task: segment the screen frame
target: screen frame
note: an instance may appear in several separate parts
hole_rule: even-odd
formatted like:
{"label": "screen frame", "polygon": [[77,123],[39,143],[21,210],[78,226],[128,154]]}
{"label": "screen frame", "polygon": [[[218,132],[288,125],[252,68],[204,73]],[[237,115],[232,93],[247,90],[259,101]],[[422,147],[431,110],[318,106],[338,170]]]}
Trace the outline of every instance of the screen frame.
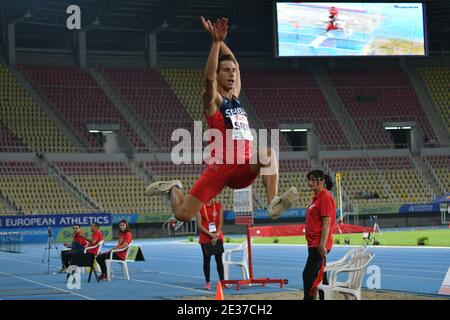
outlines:
{"label": "screen frame", "polygon": [[319,55],[294,55],[290,56],[284,55],[281,56],[279,53],[278,23],[277,6],[278,3],[315,3],[326,2],[324,1],[302,1],[283,0],[279,1],[273,1],[273,17],[274,25],[273,29],[274,37],[273,35],[274,57],[277,58],[348,58],[383,58],[408,57],[415,58],[428,57],[429,55],[428,28],[427,23],[426,8],[426,4],[425,0],[419,1],[420,0],[414,1],[400,2],[391,0],[382,2],[368,1],[357,1],[353,0],[341,1],[336,1],[335,4],[352,2],[357,3],[365,3],[374,4],[378,3],[382,4],[389,3],[420,4],[422,5],[423,32],[424,34],[424,55]]}

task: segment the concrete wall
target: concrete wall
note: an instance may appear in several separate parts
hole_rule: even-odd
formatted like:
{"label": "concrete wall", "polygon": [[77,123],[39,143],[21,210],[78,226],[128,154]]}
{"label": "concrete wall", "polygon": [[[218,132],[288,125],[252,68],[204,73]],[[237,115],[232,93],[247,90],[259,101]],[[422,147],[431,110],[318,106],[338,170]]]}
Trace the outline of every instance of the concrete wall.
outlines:
{"label": "concrete wall", "polygon": [[0,153],[0,160],[5,161],[32,161],[36,160],[36,155],[33,153]]}
{"label": "concrete wall", "polygon": [[107,53],[97,52],[88,52],[87,57],[87,64],[89,68],[98,68],[114,66],[115,67],[140,68],[148,68],[148,64],[146,58],[145,52],[123,52]]}
{"label": "concrete wall", "polygon": [[390,157],[409,156],[410,154],[409,149],[382,149],[378,150],[359,150],[327,151],[325,150],[319,151],[319,159],[328,158],[346,158],[359,157],[363,158],[368,157]]}
{"label": "concrete wall", "polygon": [[444,147],[442,148],[427,148],[421,149],[421,156],[430,156],[428,155],[436,156],[440,155],[441,156],[449,156],[450,158],[450,148],[448,147]]}
{"label": "concrete wall", "polygon": [[[170,153],[137,153],[133,156],[136,161],[155,162],[162,161],[164,162],[171,161],[171,157]],[[306,152],[280,152],[280,159],[284,160],[299,159],[308,159],[308,153]]]}
{"label": "concrete wall", "polygon": [[[404,156],[408,157],[410,153],[408,149],[383,149],[381,150],[356,150],[334,151],[320,151],[319,154],[320,159],[327,158],[378,157],[395,157]],[[124,153],[113,153],[109,154],[101,153],[46,153],[45,156],[49,161],[128,161]],[[135,161],[156,162],[171,162],[171,153],[136,153],[134,156]],[[0,160],[23,161],[30,161],[35,160],[35,154],[31,153],[0,153]],[[294,152],[280,152],[280,160],[308,159],[308,152]],[[432,155],[441,155],[450,156],[450,148],[430,148],[421,150],[421,156]]]}
{"label": "concrete wall", "polygon": [[[450,65],[450,57],[429,57],[425,58],[415,57],[404,57],[400,58],[378,57],[327,58],[323,57],[309,58],[276,58],[269,55],[259,56],[255,55],[251,56],[243,56],[237,53],[239,61],[243,69],[281,70],[296,69],[314,69],[319,67],[327,69],[371,69],[395,67],[399,67],[402,59],[409,65],[424,66],[435,66]],[[87,55],[87,66],[93,68],[114,67],[147,68],[148,63],[145,51],[96,51],[88,50]],[[77,66],[77,62],[74,51],[68,50],[46,49],[35,49],[17,48],[17,64],[67,65]],[[187,56],[182,53],[159,53],[158,58],[158,68],[204,68],[208,53],[207,51]]]}
{"label": "concrete wall", "polygon": [[286,160],[305,159],[309,159],[308,154],[309,153],[305,151],[301,151],[295,152],[291,151],[289,152],[280,152],[280,160]]}
{"label": "concrete wall", "polygon": [[45,158],[50,161],[81,161],[79,162],[87,161],[85,162],[94,161],[101,162],[110,161],[114,161],[118,162],[127,161],[125,154],[121,153],[106,154],[104,153],[65,153],[67,154],[61,153],[46,153]]}
{"label": "concrete wall", "polygon": [[22,49],[18,48],[17,51],[17,64],[25,64],[48,65],[76,66],[77,66],[77,61],[74,53],[67,50],[54,50],[48,49],[44,51],[37,49]]}

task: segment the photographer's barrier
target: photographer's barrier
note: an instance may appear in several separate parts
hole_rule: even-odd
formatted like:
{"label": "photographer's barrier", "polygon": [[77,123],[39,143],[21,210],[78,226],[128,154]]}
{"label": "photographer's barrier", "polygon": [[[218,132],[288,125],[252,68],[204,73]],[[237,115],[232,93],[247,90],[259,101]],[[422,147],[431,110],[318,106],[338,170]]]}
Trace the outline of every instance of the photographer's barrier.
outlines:
{"label": "photographer's barrier", "polygon": [[64,243],[65,242],[71,242],[73,237],[73,232],[72,228],[73,224],[79,224],[86,238],[90,238],[90,231],[89,226],[96,221],[100,226],[100,230],[103,234],[104,240],[108,241],[112,240],[112,215],[109,213],[94,213],[90,214],[69,214],[33,215],[11,216],[0,216],[0,233],[9,233],[13,232],[20,233],[20,238],[23,243],[42,243],[48,241],[48,228],[51,227],[52,235],[56,242]]}
{"label": "photographer's barrier", "polygon": [[[300,236],[305,235],[305,224],[297,224],[293,225],[288,225],[266,226],[254,226],[250,228],[250,233],[252,237],[268,237],[291,236]],[[334,234],[362,233],[365,232],[373,232],[373,227],[364,227],[355,225],[347,224],[334,224],[332,232]]]}
{"label": "photographer's barrier", "polygon": [[[306,216],[306,209],[304,208],[291,208],[287,210],[283,213],[283,215],[278,219],[300,218],[305,218]],[[253,216],[255,220],[270,220],[270,218],[267,210],[255,210],[252,212],[254,212]],[[235,220],[235,212],[233,211],[224,211],[224,220],[229,221]]]}
{"label": "photographer's barrier", "polygon": [[22,251],[22,246],[23,238],[20,232],[0,232],[0,251],[14,253],[21,253]]}

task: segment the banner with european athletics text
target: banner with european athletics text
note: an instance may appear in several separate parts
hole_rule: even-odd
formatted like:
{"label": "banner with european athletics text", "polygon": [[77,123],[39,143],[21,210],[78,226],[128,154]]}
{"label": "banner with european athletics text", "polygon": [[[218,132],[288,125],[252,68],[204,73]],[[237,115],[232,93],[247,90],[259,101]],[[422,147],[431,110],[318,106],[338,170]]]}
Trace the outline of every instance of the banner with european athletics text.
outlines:
{"label": "banner with european athletics text", "polygon": [[112,221],[113,225],[118,225],[121,220],[125,220],[129,223],[131,224],[154,223],[162,223],[168,220],[172,215],[173,214],[145,214],[133,213],[130,213],[126,214],[112,214]]}
{"label": "banner with european athletics text", "polygon": [[104,240],[108,241],[112,240],[112,217],[111,213],[90,213],[86,214],[62,214],[34,215],[0,216],[0,232],[19,232],[22,238],[24,243],[39,243],[46,242],[48,238],[48,228],[51,227],[53,237],[56,242],[63,243],[72,241],[73,233],[72,224],[79,224],[86,238],[90,238],[90,231],[89,226],[96,221],[100,226],[100,230],[103,234]]}
{"label": "banner with european athletics text", "polygon": [[438,203],[416,203],[414,204],[392,204],[364,205],[358,206],[358,213],[361,215],[373,215],[396,214],[403,214],[426,213],[439,213],[440,211],[439,206],[441,205]]}
{"label": "banner with european athletics text", "polygon": [[[302,218],[306,218],[306,208],[291,208],[287,210],[280,216],[281,220],[285,219]],[[255,210],[254,213],[254,219],[257,220],[265,220],[270,219],[267,210]],[[234,211],[224,211],[224,220],[226,221],[233,220],[233,222],[235,218],[235,214]],[[337,216],[339,213],[339,209],[337,209]]]}

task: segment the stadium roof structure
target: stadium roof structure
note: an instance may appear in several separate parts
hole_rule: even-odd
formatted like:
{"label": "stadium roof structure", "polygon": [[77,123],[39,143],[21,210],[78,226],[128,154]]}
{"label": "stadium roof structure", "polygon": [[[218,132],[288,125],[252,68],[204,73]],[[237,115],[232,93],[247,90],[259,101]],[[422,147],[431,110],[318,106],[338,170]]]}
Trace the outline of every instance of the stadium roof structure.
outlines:
{"label": "stadium roof structure", "polygon": [[[207,36],[202,29],[199,20],[200,15],[213,19],[225,16],[229,18],[231,31],[229,37],[229,42],[240,55],[272,56],[274,52],[273,45],[273,0],[268,0],[2,0],[0,4],[0,20],[3,31],[0,36],[0,43],[5,47],[8,24],[14,24],[16,37],[15,43],[18,48],[40,48],[73,50],[75,45],[74,32],[66,27],[67,14],[65,9],[70,5],[78,5],[81,9],[82,30],[86,31],[86,50],[101,50],[142,51],[148,47],[148,34],[157,34],[157,45],[159,54],[172,55],[194,55],[203,54],[209,47]],[[429,39],[429,47],[431,55],[450,55],[450,0],[438,1],[427,1],[427,19]]]}

